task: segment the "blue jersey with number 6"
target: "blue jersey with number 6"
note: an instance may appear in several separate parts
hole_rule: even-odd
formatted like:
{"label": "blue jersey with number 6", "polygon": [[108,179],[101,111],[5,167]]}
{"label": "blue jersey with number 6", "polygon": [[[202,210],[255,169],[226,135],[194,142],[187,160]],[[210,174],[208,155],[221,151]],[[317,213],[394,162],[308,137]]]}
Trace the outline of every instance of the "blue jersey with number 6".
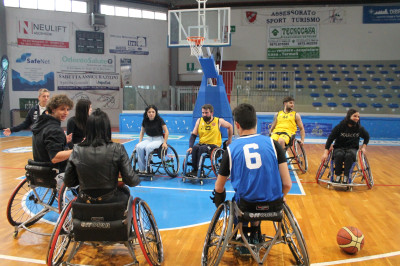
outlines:
{"label": "blue jersey with number 6", "polygon": [[236,192],[235,199],[237,201],[242,198],[250,202],[254,202],[273,201],[283,197],[282,188],[282,182],[279,171],[277,156],[273,140],[269,137],[261,135],[250,135],[241,137],[232,142],[227,148],[229,156],[231,179],[232,186]]}

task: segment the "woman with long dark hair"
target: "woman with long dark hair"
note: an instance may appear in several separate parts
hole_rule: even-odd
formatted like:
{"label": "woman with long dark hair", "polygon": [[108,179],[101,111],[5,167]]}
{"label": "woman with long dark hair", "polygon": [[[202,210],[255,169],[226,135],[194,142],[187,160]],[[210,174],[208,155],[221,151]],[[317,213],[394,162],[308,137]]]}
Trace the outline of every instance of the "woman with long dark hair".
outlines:
{"label": "woman with long dark hair", "polygon": [[[136,149],[138,157],[138,162],[139,172],[144,173],[148,154],[155,149],[160,147],[161,144],[163,148],[168,148],[167,143],[169,132],[167,127],[163,119],[159,116],[157,107],[154,105],[150,105],[146,107],[143,117],[142,125],[139,139],[139,143],[136,145]],[[143,141],[144,133],[148,136]]]}
{"label": "woman with long dark hair", "polygon": [[345,118],[333,129],[328,138],[325,145],[325,150],[321,160],[324,161],[328,157],[328,153],[331,145],[335,140],[334,146],[334,152],[333,156],[335,161],[335,175],[334,182],[340,183],[343,170],[342,166],[344,162],[344,178],[343,183],[347,183],[347,182],[352,164],[356,161],[356,156],[359,145],[360,137],[364,139],[361,149],[365,154],[366,150],[366,147],[369,141],[369,134],[360,123],[360,113],[354,109],[349,109]]}
{"label": "woman with long dark hair", "polygon": [[65,174],[64,182],[66,186],[71,187],[79,185],[79,191],[78,202],[102,203],[120,201],[126,201],[129,197],[129,190],[123,187],[118,187],[118,177],[121,176],[124,183],[129,186],[137,186],[140,182],[139,177],[135,174],[124,146],[122,144],[112,142],[110,121],[106,113],[97,108],[87,120],[85,138],[83,142],[75,146],[68,162]]}
{"label": "woman with long dark hair", "polygon": [[85,134],[86,124],[88,118],[92,111],[92,107],[91,102],[89,99],[80,99],[77,104],[76,107],[75,112],[75,116],[68,119],[67,126],[67,135],[70,135],[72,132],[72,141],[68,143],[68,146],[72,149],[74,144],[76,144],[81,143],[84,138]]}

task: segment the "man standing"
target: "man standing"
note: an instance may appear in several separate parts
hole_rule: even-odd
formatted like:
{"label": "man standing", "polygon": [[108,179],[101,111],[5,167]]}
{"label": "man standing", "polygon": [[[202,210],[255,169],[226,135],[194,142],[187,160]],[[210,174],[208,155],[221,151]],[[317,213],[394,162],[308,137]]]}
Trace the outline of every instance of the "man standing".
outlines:
{"label": "man standing", "polygon": [[50,94],[48,90],[44,88],[43,88],[38,91],[39,97],[38,95],[39,103],[30,109],[24,121],[20,124],[14,127],[8,128],[6,128],[3,132],[4,135],[7,136],[14,132],[18,132],[22,130],[27,129],[38,120],[39,116],[40,116],[45,112],[47,103],[50,97]]}
{"label": "man standing", "polygon": [[[192,154],[192,164],[193,170],[186,175],[196,176],[197,174],[200,157],[202,153],[206,153],[217,147],[220,147],[222,143],[220,128],[221,126],[228,129],[228,139],[226,143],[228,145],[232,142],[233,128],[231,124],[224,119],[213,116],[214,110],[213,106],[210,104],[206,104],[202,106],[202,117],[197,120],[189,141],[189,149],[186,151]],[[199,136],[199,144],[193,145],[198,134]]]}

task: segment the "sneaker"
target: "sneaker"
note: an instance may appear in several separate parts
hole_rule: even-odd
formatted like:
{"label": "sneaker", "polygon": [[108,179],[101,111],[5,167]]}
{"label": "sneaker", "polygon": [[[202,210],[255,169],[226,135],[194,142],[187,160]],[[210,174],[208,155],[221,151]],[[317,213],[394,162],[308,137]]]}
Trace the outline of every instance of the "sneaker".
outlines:
{"label": "sneaker", "polygon": [[238,252],[239,250],[239,255],[243,256],[245,255],[249,255],[251,254],[248,248],[244,246],[240,246],[238,247],[237,248]]}
{"label": "sneaker", "polygon": [[187,173],[186,172],[186,176],[193,176],[193,177],[197,176],[197,170],[192,170],[191,172]]}
{"label": "sneaker", "polygon": [[348,183],[348,178],[349,177],[345,176],[343,178],[343,183],[346,184]]}
{"label": "sneaker", "polygon": [[336,176],[335,180],[333,181],[336,183],[340,183],[341,179],[341,176]]}

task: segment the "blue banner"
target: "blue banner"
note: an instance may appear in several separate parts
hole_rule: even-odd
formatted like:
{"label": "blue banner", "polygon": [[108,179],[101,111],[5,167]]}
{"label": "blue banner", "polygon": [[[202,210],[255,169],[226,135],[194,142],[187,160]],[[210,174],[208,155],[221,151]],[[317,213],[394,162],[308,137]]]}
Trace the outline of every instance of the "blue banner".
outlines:
{"label": "blue banner", "polygon": [[363,6],[363,23],[366,24],[381,24],[396,23],[400,23],[400,6]]}

